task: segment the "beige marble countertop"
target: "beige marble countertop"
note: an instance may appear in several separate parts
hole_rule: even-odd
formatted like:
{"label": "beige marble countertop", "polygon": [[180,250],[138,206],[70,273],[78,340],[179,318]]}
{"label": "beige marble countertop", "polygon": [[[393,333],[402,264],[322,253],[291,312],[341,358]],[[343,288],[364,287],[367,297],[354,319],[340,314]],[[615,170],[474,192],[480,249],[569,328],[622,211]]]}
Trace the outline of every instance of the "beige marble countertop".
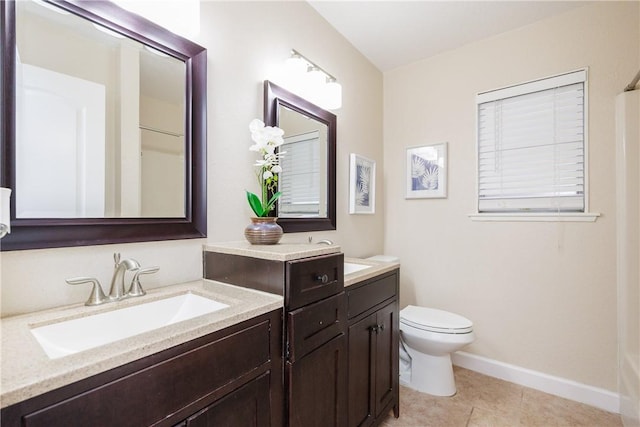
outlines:
{"label": "beige marble countertop", "polygon": [[347,263],[357,264],[371,266],[353,273],[344,275],[344,284],[345,288],[363,281],[396,269],[400,267],[400,263],[396,262],[390,262],[372,261],[364,259],[345,257],[344,262]]}
{"label": "beige marble countertop", "polygon": [[[147,356],[284,306],[280,296],[208,280],[200,280],[192,282],[150,290],[145,296],[89,308],[81,304],[0,319],[2,346],[0,351],[1,361],[0,400],[2,408],[18,402]],[[221,310],[88,350],[56,359],[49,359],[30,331],[31,327],[43,325],[126,307],[141,303],[183,294],[189,292],[208,297],[230,306]]]}
{"label": "beige marble countertop", "polygon": [[269,245],[253,245],[245,241],[238,241],[234,242],[209,243],[204,245],[204,251],[208,251],[234,255],[278,261],[287,261],[316,256],[337,253],[341,251],[340,245],[335,245],[300,243],[296,243]]}

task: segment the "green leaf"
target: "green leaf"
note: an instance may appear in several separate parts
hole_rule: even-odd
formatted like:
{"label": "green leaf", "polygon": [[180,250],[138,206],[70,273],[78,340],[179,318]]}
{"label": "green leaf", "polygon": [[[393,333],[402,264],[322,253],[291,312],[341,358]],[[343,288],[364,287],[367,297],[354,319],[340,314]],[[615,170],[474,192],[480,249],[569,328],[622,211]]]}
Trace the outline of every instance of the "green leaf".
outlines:
{"label": "green leaf", "polygon": [[265,216],[265,209],[264,209],[260,200],[258,196],[253,193],[246,191],[247,199],[250,206],[257,217],[260,217]]}
{"label": "green leaf", "polygon": [[273,195],[265,207],[265,210],[267,214],[273,209],[273,206],[282,193],[279,191],[273,194]]}

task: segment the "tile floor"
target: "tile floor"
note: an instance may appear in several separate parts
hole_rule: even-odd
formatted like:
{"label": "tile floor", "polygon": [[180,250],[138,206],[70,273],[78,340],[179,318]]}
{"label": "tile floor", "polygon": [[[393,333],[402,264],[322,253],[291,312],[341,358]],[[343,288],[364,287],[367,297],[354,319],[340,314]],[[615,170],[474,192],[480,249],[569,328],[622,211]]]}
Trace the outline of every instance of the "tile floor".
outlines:
{"label": "tile floor", "polygon": [[487,376],[462,368],[454,367],[457,389],[457,393],[452,397],[437,397],[415,391],[405,387],[400,388],[400,418],[396,419],[391,415],[380,425],[384,427],[543,427],[579,426],[586,427],[623,427],[620,416],[582,404]]}

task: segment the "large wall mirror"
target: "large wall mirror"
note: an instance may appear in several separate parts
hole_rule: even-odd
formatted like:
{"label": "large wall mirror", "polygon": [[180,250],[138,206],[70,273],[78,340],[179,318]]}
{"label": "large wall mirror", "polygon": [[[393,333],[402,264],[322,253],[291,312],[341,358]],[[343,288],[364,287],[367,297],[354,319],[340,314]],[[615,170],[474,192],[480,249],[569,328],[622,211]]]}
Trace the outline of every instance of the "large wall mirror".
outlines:
{"label": "large wall mirror", "polygon": [[283,193],[278,202],[276,213],[279,223],[285,232],[296,232],[330,230],[336,230],[336,116],[329,112],[269,81],[264,82],[264,102],[265,124],[273,126],[277,126],[283,129],[285,142],[280,149],[285,152],[281,164],[283,170],[279,177],[279,190]]}
{"label": "large wall mirror", "polygon": [[54,1],[3,1],[1,14],[3,68],[2,73],[2,186],[12,188],[12,233],[2,240],[1,250],[10,250],[205,237],[206,233],[206,53],[205,49],[109,2]]}

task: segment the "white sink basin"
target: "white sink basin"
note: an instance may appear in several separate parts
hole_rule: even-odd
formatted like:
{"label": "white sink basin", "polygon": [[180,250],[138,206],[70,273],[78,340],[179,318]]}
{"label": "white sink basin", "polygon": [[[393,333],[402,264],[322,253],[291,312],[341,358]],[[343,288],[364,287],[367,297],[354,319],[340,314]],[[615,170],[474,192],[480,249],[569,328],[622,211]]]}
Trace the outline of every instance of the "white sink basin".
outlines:
{"label": "white sink basin", "polygon": [[345,262],[344,265],[344,275],[346,275],[354,273],[365,269],[370,268],[370,266],[361,264],[349,263]]}
{"label": "white sink basin", "polygon": [[34,328],[31,331],[50,359],[54,359],[93,348],[156,329],[217,311],[227,307],[229,305],[190,293],[97,314]]}

